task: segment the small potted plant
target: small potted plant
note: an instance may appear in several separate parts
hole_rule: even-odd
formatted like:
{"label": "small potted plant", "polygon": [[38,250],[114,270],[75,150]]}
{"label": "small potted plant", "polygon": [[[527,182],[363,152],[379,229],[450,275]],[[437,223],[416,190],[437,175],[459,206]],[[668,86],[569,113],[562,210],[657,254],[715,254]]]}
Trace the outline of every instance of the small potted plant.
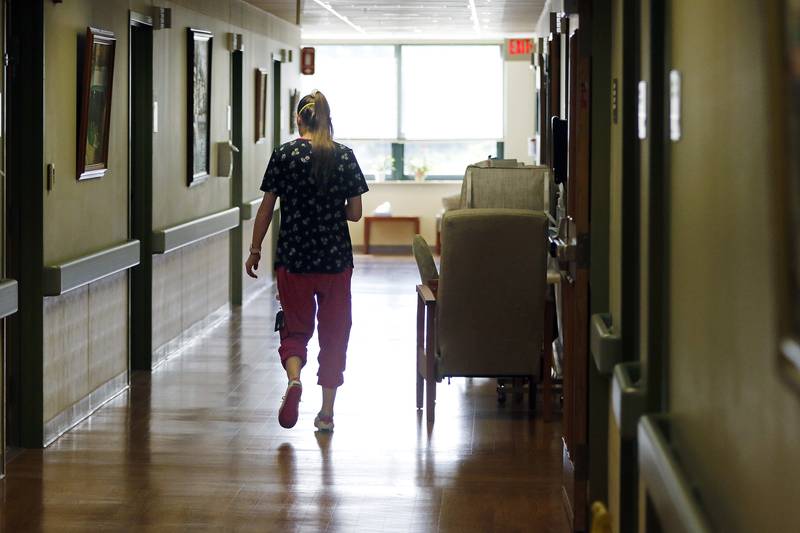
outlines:
{"label": "small potted plant", "polygon": [[374,168],[374,173],[376,181],[385,181],[387,174],[391,174],[394,170],[394,158],[390,156],[386,156],[378,159]]}
{"label": "small potted plant", "polygon": [[429,167],[425,161],[421,162],[417,160],[411,161],[410,166],[414,174],[415,180],[420,182],[424,181],[429,171]]}

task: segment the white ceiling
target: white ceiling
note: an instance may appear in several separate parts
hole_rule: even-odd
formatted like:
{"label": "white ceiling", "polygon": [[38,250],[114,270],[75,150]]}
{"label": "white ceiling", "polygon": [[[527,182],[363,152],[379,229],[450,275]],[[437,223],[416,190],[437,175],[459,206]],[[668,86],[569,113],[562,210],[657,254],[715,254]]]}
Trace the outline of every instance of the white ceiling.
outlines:
{"label": "white ceiling", "polygon": [[[533,33],[539,16],[544,7],[545,0],[302,0],[301,24],[304,40],[317,38],[342,39],[390,39],[399,40],[464,38],[469,39],[489,39],[512,35],[529,35]],[[246,0],[252,4],[294,22],[296,0]],[[476,25],[473,16],[472,3],[478,20]]]}

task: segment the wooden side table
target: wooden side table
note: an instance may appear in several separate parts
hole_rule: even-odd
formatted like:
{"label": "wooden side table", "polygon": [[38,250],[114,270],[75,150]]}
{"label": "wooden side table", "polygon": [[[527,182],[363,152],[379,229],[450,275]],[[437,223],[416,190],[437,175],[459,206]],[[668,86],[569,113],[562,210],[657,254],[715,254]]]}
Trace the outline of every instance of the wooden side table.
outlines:
{"label": "wooden side table", "polygon": [[413,216],[369,216],[364,218],[364,253],[369,255],[370,243],[371,226],[373,222],[378,222],[409,223],[413,223],[415,235],[420,233],[420,218]]}

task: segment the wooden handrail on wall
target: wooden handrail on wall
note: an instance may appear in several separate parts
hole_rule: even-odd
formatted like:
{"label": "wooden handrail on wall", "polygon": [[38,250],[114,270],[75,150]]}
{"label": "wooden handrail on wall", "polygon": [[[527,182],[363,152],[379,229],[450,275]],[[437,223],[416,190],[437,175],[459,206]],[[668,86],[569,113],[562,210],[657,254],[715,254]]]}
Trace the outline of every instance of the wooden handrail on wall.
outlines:
{"label": "wooden handrail on wall", "polygon": [[614,368],[612,382],[611,400],[613,413],[622,438],[631,439],[636,436],[636,429],[638,421],[645,409],[646,392],[641,381],[641,363],[637,361],[617,364]]}
{"label": "wooden handrail on wall", "polygon": [[6,279],[0,281],[0,319],[4,318],[15,313],[18,309],[18,285],[16,280]]}
{"label": "wooden handrail on wall", "polygon": [[257,198],[257,199],[249,201],[243,203],[241,207],[241,220],[249,220],[254,219],[256,215],[259,208],[262,202],[263,198]]}
{"label": "wooden handrail on wall", "polygon": [[613,332],[613,325],[612,318],[610,313],[595,314],[591,317],[590,340],[590,348],[596,366],[601,375],[611,376],[614,366],[622,361],[622,340],[620,335]]}
{"label": "wooden handrail on wall", "polygon": [[238,227],[240,222],[240,210],[237,206],[227,210],[196,219],[192,221],[153,232],[153,254],[165,254],[229,230]]}
{"label": "wooden handrail on wall", "polygon": [[669,417],[664,415],[647,415],[642,417],[638,425],[638,458],[640,478],[648,496],[653,505],[663,531],[687,533],[711,533],[712,529],[696,495],[679,462],[669,438]]}
{"label": "wooden handrail on wall", "polygon": [[140,241],[132,240],[122,244],[60,264],[47,266],[43,269],[43,287],[45,296],[58,296],[111,275],[132,268],[140,263]]}

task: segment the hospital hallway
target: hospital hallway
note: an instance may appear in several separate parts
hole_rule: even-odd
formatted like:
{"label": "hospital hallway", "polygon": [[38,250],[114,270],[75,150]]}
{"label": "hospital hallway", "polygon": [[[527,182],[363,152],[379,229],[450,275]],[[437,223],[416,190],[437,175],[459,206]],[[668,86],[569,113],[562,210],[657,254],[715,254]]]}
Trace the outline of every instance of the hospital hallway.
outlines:
{"label": "hospital hallway", "polygon": [[330,531],[420,532],[443,531],[566,531],[561,492],[561,421],[545,423],[528,411],[527,402],[498,405],[494,379],[457,379],[439,386],[436,422],[430,429],[414,403],[415,284],[420,282],[416,266],[409,256],[357,256],[353,286],[353,326],[345,382],[337,398],[334,434],[317,433],[312,423],[322,397],[316,382],[316,338],[311,343],[298,424],[290,431],[279,427],[276,414],[287,381],[277,358],[278,334],[271,331],[278,305],[270,288],[210,327],[152,373],[134,372],[131,387],[45,449],[26,449],[8,464],[3,498],[1,531]]}

